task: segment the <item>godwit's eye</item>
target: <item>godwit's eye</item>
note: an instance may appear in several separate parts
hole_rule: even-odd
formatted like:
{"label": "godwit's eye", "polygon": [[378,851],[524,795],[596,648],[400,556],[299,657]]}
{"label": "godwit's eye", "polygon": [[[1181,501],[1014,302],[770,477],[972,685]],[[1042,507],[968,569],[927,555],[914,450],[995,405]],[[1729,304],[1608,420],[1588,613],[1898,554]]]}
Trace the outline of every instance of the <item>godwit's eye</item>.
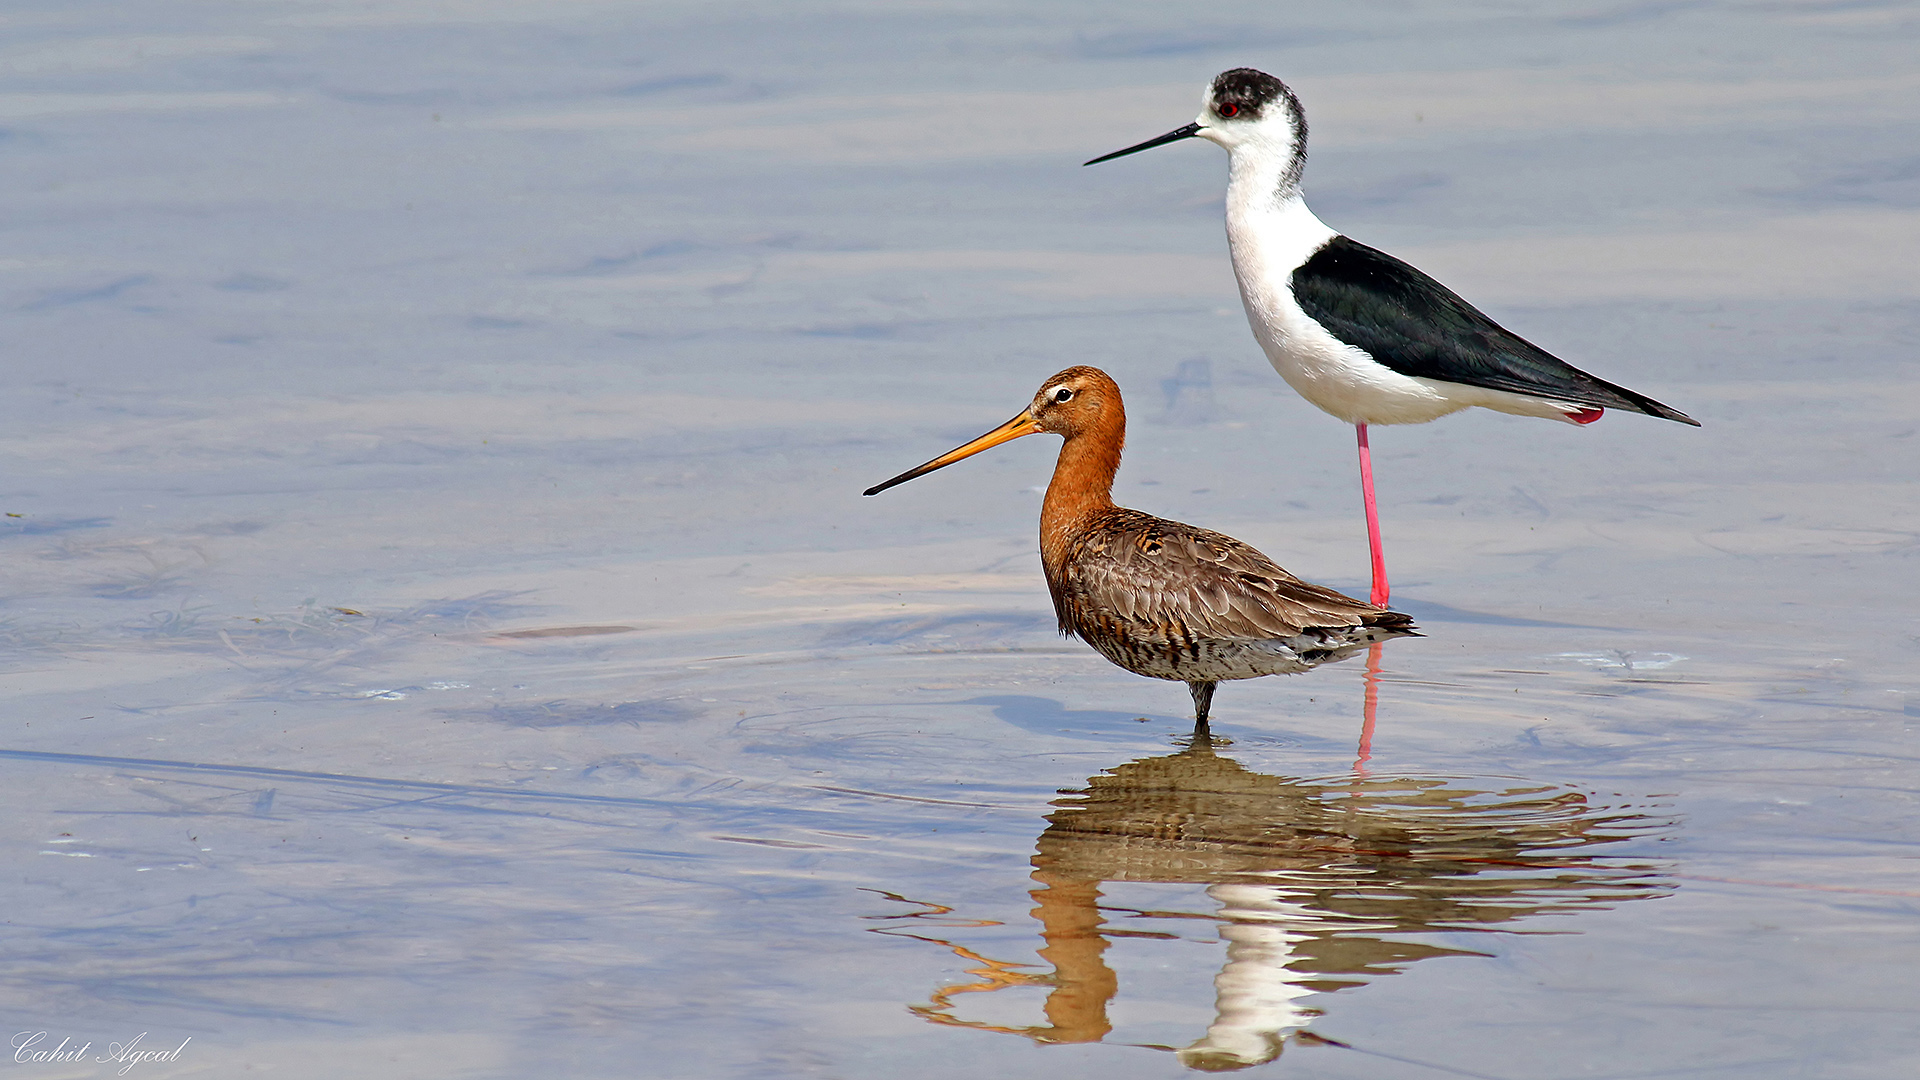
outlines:
{"label": "godwit's eye", "polygon": [[1231,102],[1224,102],[1217,105],[1215,110],[1218,115],[1224,118],[1231,118],[1239,114],[1241,110],[1238,104]]}
{"label": "godwit's eye", "polygon": [[1074,396],[1074,391],[1066,387],[1061,387],[1054,392],[1051,399],[1056,403],[1064,403],[1070,401]]}

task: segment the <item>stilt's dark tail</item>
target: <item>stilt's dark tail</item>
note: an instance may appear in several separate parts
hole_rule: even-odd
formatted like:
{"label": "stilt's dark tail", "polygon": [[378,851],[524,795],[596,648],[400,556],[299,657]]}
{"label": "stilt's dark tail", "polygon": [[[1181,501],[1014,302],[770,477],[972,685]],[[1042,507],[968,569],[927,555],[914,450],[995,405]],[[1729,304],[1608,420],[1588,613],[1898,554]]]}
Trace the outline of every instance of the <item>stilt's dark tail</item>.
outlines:
{"label": "stilt's dark tail", "polygon": [[1208,723],[1211,704],[1217,683],[1209,681],[1196,681],[1188,683],[1195,707],[1195,725],[1203,727]]}
{"label": "stilt's dark tail", "polygon": [[1644,414],[1697,427],[1702,425],[1689,416],[1658,401],[1621,386],[1588,376],[1595,383],[1618,394],[1626,404],[1616,404],[1611,407],[1628,411],[1637,411]]}

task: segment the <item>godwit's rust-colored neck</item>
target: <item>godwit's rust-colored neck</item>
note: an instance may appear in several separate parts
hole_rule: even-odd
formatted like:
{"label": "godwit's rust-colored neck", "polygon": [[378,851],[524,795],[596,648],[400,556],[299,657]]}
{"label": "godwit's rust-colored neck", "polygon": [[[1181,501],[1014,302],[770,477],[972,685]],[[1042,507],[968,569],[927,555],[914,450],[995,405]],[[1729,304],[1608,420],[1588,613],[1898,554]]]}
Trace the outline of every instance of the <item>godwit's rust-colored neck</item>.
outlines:
{"label": "godwit's rust-colored neck", "polygon": [[1125,436],[1125,415],[1118,393],[1106,395],[1099,410],[1088,419],[1092,422],[1067,433],[1045,498],[1041,518],[1041,553],[1049,581],[1057,581],[1065,563],[1071,541],[1091,516],[1114,507],[1110,492],[1118,469]]}

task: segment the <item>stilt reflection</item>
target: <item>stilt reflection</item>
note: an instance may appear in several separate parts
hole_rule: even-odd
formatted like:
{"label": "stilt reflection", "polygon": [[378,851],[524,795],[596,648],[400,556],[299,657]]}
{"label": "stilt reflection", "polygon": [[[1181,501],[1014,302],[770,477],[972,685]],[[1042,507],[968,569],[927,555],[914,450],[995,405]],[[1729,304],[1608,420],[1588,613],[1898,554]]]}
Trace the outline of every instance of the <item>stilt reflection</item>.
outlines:
{"label": "stilt reflection", "polygon": [[1369,647],[1364,671],[1363,710],[1363,724],[1357,747],[1353,771],[1362,776],[1368,775],[1368,764],[1372,755],[1372,744],[1377,721],[1381,659],[1382,643],[1376,643]]}
{"label": "stilt reflection", "polygon": [[[1121,986],[1106,954],[1122,938],[1181,939],[1167,919],[1212,920],[1225,947],[1224,965],[1214,980],[1214,1019],[1196,1039],[1171,1049],[1190,1069],[1233,1070],[1270,1061],[1321,1012],[1324,995],[1400,971],[1421,958],[1489,955],[1419,938],[1459,930],[1521,932],[1516,923],[1538,916],[1604,908],[1669,892],[1660,862],[1593,848],[1658,835],[1673,823],[1633,800],[1511,780],[1352,776],[1308,781],[1254,773],[1220,752],[1211,739],[1196,738],[1178,753],[1128,762],[1056,801],[1033,860],[1033,916],[1040,924],[1042,973],[1033,965],[991,959],[928,926],[967,926],[940,917],[883,931],[946,946],[970,962],[980,981],[947,986],[911,1011],[931,1022],[1021,1035],[1042,1043],[1097,1043],[1114,1032],[1107,1012]],[[1212,911],[1146,911],[1102,905],[1102,885],[1115,882],[1204,884]],[[1018,986],[1045,987],[1044,1023],[1016,1026],[963,1018],[960,996]]]}

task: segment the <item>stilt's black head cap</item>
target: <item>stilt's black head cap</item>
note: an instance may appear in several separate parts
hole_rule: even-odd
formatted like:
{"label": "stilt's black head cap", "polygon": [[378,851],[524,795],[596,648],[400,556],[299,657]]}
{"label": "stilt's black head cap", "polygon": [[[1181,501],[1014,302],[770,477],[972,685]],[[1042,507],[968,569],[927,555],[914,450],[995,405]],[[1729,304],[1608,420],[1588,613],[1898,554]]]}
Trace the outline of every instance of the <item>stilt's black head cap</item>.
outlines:
{"label": "stilt's black head cap", "polygon": [[1209,103],[1217,114],[1227,118],[1257,119],[1263,116],[1268,105],[1278,100],[1298,120],[1301,114],[1299,103],[1292,91],[1279,79],[1255,69],[1237,68],[1222,73],[1213,81]]}

